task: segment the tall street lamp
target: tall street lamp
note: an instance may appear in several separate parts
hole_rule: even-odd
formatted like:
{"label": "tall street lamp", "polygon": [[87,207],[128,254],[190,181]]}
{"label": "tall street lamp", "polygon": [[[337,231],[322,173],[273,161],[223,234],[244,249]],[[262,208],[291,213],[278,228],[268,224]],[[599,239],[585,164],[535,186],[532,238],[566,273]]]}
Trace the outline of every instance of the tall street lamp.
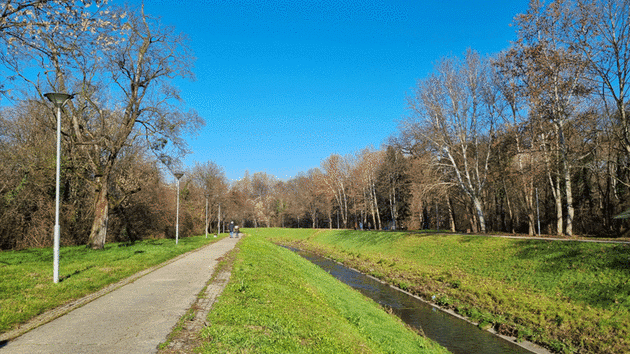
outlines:
{"label": "tall street lamp", "polygon": [[205,212],[205,237],[207,240],[208,234],[208,200],[208,196],[206,193],[205,198],[206,205]]}
{"label": "tall street lamp", "polygon": [[57,153],[56,168],[56,207],[54,233],[53,278],[54,283],[58,283],[59,279],[59,258],[60,236],[59,216],[60,206],[60,169],[61,147],[60,149],[61,141],[61,107],[68,101],[72,99],[74,95],[63,93],[46,93],[44,96],[50,101],[52,102],[57,109],[57,148],[56,155]]}
{"label": "tall street lamp", "polygon": [[176,222],[176,246],[178,243],[179,223],[179,181],[184,174],[183,172],[176,172],[172,174],[177,178],[177,203]]}

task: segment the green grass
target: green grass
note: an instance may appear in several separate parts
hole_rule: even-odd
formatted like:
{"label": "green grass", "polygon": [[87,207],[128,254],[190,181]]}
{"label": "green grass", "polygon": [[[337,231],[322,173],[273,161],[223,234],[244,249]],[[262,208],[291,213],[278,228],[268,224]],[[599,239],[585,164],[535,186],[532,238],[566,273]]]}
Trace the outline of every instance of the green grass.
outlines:
{"label": "green grass", "polygon": [[114,283],[142,270],[152,267],[177,256],[220,239],[199,236],[180,239],[176,246],[174,240],[166,239],[140,241],[133,244],[119,243],[106,244],[104,250],[92,250],[82,246],[60,248],[60,260],[59,283],[53,284],[53,252],[51,248],[31,249],[20,251],[0,251],[0,326],[0,333],[8,331],[36,316],[46,311],[99,290],[108,285]]}
{"label": "green grass", "polygon": [[555,351],[569,353],[583,351],[597,353],[611,353],[630,352],[630,245],[547,241],[543,240],[521,240],[489,237],[396,232],[334,231],[299,231],[294,237],[290,231],[274,229],[247,230],[255,235],[312,250],[338,260],[428,299],[435,295],[435,303],[455,310],[484,325],[490,324],[500,332],[544,344]]}
{"label": "green grass", "polygon": [[[225,353],[229,352],[256,353],[446,353],[446,350],[429,340],[416,334],[397,318],[387,313],[375,303],[335,279],[327,273],[299,256],[260,237],[248,236],[239,243],[230,281],[208,317],[209,326],[200,333],[204,343],[198,350],[203,353]],[[310,236],[313,232],[300,230],[291,234],[303,239]]]}

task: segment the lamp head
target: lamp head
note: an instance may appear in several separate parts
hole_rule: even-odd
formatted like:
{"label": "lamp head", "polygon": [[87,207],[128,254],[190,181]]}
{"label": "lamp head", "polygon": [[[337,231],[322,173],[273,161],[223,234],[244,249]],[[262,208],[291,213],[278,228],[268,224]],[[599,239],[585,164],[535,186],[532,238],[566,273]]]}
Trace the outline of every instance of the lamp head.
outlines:
{"label": "lamp head", "polygon": [[53,103],[56,108],[60,108],[65,102],[73,98],[75,96],[71,94],[61,93],[52,92],[54,93],[47,93],[43,95],[47,98],[47,99]]}

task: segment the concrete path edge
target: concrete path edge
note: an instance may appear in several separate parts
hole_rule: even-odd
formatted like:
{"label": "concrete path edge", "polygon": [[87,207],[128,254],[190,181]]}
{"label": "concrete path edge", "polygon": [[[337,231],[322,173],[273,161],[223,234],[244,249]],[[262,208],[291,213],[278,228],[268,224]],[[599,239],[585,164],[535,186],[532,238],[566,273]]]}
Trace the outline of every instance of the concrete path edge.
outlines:
{"label": "concrete path edge", "polygon": [[207,247],[211,247],[216,241],[182,254],[164,262],[141,271],[117,282],[104,287],[100,290],[85,296],[79,299],[73,300],[55,308],[47,311],[18,326],[16,329],[0,334],[0,344],[14,339],[34,329],[50,322],[70,312],[91,302],[116,290],[140,278],[193,253],[201,251]]}

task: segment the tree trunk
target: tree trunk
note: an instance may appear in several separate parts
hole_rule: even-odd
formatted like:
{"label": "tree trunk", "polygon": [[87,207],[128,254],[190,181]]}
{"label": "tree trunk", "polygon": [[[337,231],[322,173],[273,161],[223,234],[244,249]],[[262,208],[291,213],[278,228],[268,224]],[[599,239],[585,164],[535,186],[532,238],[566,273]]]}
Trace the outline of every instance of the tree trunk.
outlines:
{"label": "tree trunk", "polygon": [[418,206],[418,215],[419,229],[424,229],[424,215],[423,211],[424,211],[422,199],[420,198],[419,197]]}
{"label": "tree trunk", "polygon": [[478,233],[478,223],[477,216],[474,211],[471,210],[471,214],[472,218],[471,223],[472,230],[474,233]]}
{"label": "tree trunk", "polygon": [[392,220],[395,226],[394,208],[393,200],[391,192],[389,193],[388,193],[390,208],[390,213]]}
{"label": "tree trunk", "polygon": [[528,228],[528,232],[529,236],[532,236],[536,234],[535,225],[535,218],[533,205],[533,201],[534,197],[530,191],[527,191],[523,194],[525,194],[526,209],[527,213]]}
{"label": "tree trunk", "polygon": [[344,226],[344,228],[348,229],[348,205],[347,196],[345,192],[345,189],[342,185],[343,199],[344,204],[341,213],[342,211],[342,219]]}
{"label": "tree trunk", "polygon": [[372,217],[372,222],[376,225],[375,205],[375,204],[372,193],[372,187],[370,186],[369,192],[370,196],[369,200],[370,206],[370,210]]}
{"label": "tree trunk", "polygon": [[389,200],[390,198],[390,206],[392,219],[394,224],[393,227],[396,231],[398,227],[397,222],[398,214],[396,198],[396,191],[393,181],[392,183],[392,187],[390,193]]}
{"label": "tree trunk", "polygon": [[312,228],[315,229],[317,225],[317,211],[314,211],[310,213],[310,214],[312,221]]}
{"label": "tree trunk", "polygon": [[454,211],[452,207],[451,200],[449,196],[446,197],[448,198],[446,198],[448,210],[450,227],[451,232],[456,232],[456,228],[455,221]]}
{"label": "tree trunk", "polygon": [[563,221],[562,198],[560,191],[560,179],[559,175],[556,179],[556,183],[552,189],[554,193],[556,207],[557,223],[557,229],[556,231],[557,235],[563,235],[564,231]]}
{"label": "tree trunk", "polygon": [[[563,175],[565,186],[566,201],[567,205],[566,235],[571,236],[573,235],[573,223],[574,213],[573,200],[571,186],[571,181],[570,166],[568,158],[567,148],[564,135],[563,122],[565,120],[560,120],[555,125],[558,142],[558,149],[560,153],[559,157],[561,158],[561,164],[563,171]],[[558,192],[560,189],[560,183],[558,183]],[[558,174],[558,182],[560,179],[560,174]],[[561,228],[559,235],[562,231],[562,230]]]}
{"label": "tree trunk", "polygon": [[506,189],[506,201],[508,209],[509,221],[509,227],[506,229],[510,231],[510,232],[514,234],[515,230],[514,225],[515,225],[514,218],[514,213],[512,209],[512,203],[511,203],[509,195]]}
{"label": "tree trunk", "polygon": [[481,202],[478,197],[474,196],[473,199],[474,207],[475,207],[478,218],[479,224],[481,229],[481,233],[486,233],[486,226],[485,219],[482,207]]}
{"label": "tree trunk", "polygon": [[[381,221],[380,214],[378,206],[377,198],[375,190],[375,186],[373,184],[372,188],[373,198],[375,209],[376,216],[377,218],[374,222],[375,229],[382,230],[382,226]],[[377,223],[378,221],[378,225]]]}
{"label": "tree trunk", "polygon": [[93,249],[103,249],[106,241],[109,213],[108,190],[108,178],[104,176],[105,177],[100,177],[100,188],[97,192],[94,211],[94,218],[87,246]]}
{"label": "tree trunk", "polygon": [[566,230],[566,234],[569,236],[573,236],[573,221],[575,212],[574,210],[572,192],[572,187],[571,180],[570,169],[566,160],[566,156],[565,155],[564,169],[564,173],[566,196],[567,211]]}

